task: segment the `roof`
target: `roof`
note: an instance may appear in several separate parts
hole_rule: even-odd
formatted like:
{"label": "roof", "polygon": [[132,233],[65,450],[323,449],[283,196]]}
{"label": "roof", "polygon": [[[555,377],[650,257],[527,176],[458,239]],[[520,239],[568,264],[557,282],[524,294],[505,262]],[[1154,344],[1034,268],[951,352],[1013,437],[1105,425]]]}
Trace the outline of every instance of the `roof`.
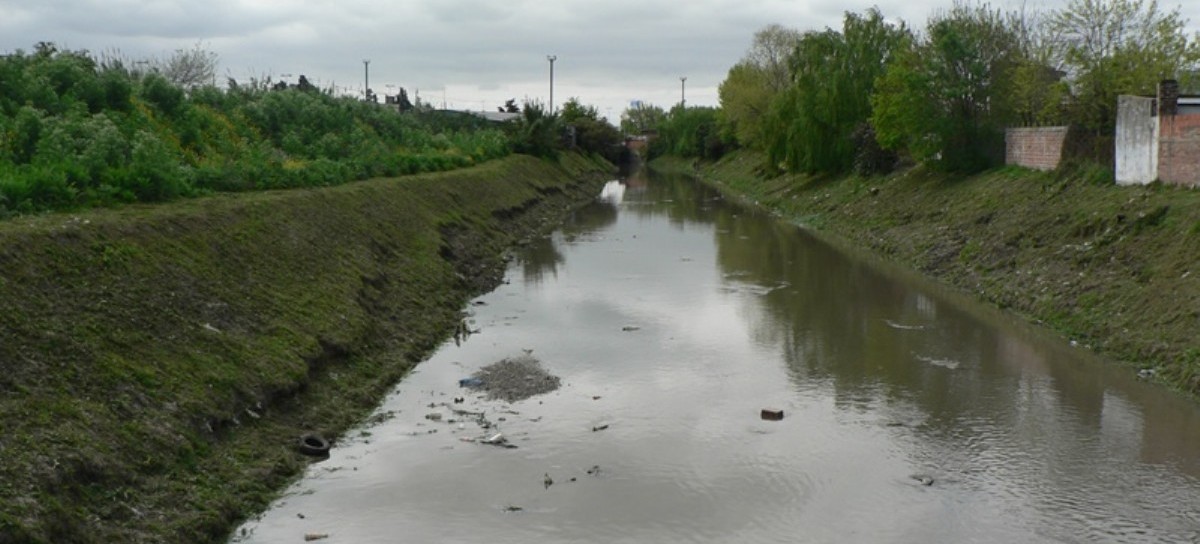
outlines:
{"label": "roof", "polygon": [[483,118],[489,121],[498,122],[504,122],[516,119],[520,117],[520,113],[514,113],[494,111],[480,111],[476,112],[468,112]]}

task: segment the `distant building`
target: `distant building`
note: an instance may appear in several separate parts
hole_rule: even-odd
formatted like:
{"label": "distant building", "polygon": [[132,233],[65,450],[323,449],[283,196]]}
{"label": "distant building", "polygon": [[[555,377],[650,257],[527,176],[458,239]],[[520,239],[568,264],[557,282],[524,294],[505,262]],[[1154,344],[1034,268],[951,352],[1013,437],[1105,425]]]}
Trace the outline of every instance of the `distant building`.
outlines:
{"label": "distant building", "polygon": [[521,117],[521,113],[516,113],[493,111],[488,111],[476,111],[468,112],[486,120],[494,122],[505,122],[514,120]]}
{"label": "distant building", "polygon": [[1146,184],[1159,180],[1166,183],[1196,187],[1200,185],[1200,96],[1181,95],[1177,81],[1167,80],[1160,83],[1157,97],[1146,97],[1121,95],[1118,100],[1118,113],[1115,142],[1115,175],[1118,185]]}

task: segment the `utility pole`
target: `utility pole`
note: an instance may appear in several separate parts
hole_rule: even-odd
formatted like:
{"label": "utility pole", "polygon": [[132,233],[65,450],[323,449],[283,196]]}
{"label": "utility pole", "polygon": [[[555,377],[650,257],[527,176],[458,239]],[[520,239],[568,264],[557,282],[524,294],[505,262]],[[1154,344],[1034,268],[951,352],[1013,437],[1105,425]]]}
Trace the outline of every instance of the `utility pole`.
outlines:
{"label": "utility pole", "polygon": [[681,103],[680,101],[681,108],[686,108],[686,84],[687,76],[680,76],[681,86]]}
{"label": "utility pole", "polygon": [[549,105],[550,114],[553,115],[555,110],[554,105],[553,91],[554,89],[554,63],[557,59],[557,55],[548,55],[547,58],[550,64],[550,82]]}
{"label": "utility pole", "polygon": [[363,59],[364,69],[364,100],[370,100],[369,79],[369,67],[370,59]]}

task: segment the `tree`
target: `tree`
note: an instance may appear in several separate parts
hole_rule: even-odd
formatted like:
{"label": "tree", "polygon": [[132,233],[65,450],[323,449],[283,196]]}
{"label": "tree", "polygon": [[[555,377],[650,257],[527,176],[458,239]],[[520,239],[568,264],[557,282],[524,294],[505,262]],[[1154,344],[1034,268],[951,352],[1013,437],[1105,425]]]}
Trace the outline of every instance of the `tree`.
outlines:
{"label": "tree", "polygon": [[649,155],[655,156],[667,153],[687,157],[696,157],[710,159],[717,159],[724,153],[726,142],[720,137],[717,109],[709,107],[687,107],[675,106],[658,128],[658,136],[650,144]]}
{"label": "tree", "polygon": [[647,131],[656,130],[666,119],[666,112],[660,107],[639,101],[635,101],[622,113],[620,129],[627,134],[639,134]]}
{"label": "tree", "polygon": [[857,149],[851,135],[871,116],[870,98],[877,78],[884,73],[885,67],[897,50],[908,45],[911,38],[906,26],[887,23],[878,9],[871,9],[862,15],[846,12],[841,32],[832,29],[807,33],[801,38],[790,60],[792,82],[787,91],[775,97],[773,110],[768,114],[770,128],[765,135],[770,165],[785,164],[789,169],[809,172],[841,172],[851,169]]}
{"label": "tree", "polygon": [[1045,16],[1040,12],[1028,12],[1023,9],[1007,14],[1007,24],[1016,38],[1019,51],[1019,60],[1012,74],[1012,103],[1016,120],[1021,126],[1039,126],[1060,125],[1066,123],[1065,112],[1070,96],[1070,89],[1063,69],[1061,36],[1047,24]]}
{"label": "tree", "polygon": [[599,116],[598,110],[594,107],[582,104],[578,98],[572,97],[563,106],[559,114],[561,122],[565,125],[574,127],[576,144],[579,148],[591,153],[596,153],[613,163],[619,160],[621,150],[622,137],[618,129]]}
{"label": "tree", "polygon": [[155,70],[172,83],[187,90],[204,85],[214,84],[218,57],[216,53],[203,49],[202,44],[198,43],[191,49],[179,49],[169,58],[164,61],[154,62]]}
{"label": "tree", "polygon": [[521,113],[521,108],[517,104],[514,97],[506,100],[504,105],[502,107],[498,107],[498,111],[502,113]]}
{"label": "tree", "polygon": [[510,124],[510,135],[515,152],[548,158],[557,157],[561,145],[559,135],[560,121],[558,115],[548,112],[544,106],[537,102],[525,102],[521,115],[514,123]]}
{"label": "tree", "polygon": [[915,158],[946,170],[975,171],[998,163],[1003,158],[1003,129],[1014,120],[1011,91],[1012,74],[1020,59],[1017,37],[1007,25],[1003,14],[981,5],[956,4],[949,12],[935,16],[928,21],[925,39],[900,55],[878,82],[871,102],[874,109],[871,120],[881,144],[890,149],[907,149]]}
{"label": "tree", "polygon": [[1115,132],[1116,99],[1119,94],[1154,94],[1159,80],[1178,78],[1185,81],[1193,77],[1200,62],[1200,44],[1188,38],[1184,31],[1186,22],[1180,15],[1179,8],[1166,12],[1160,11],[1155,0],[1071,0],[1065,9],[1054,12],[1048,23],[1051,30],[1060,36],[1062,41],[1062,60],[1073,82],[1071,88],[1075,96],[1074,105],[1070,113],[1071,119],[1098,137],[1095,152],[1101,155],[1108,146],[1106,139]]}
{"label": "tree", "polygon": [[756,32],[750,49],[745,56],[744,61],[762,70],[765,78],[765,83],[770,91],[779,92],[789,85],[791,76],[789,60],[800,40],[802,35],[799,31],[787,28],[777,24],[772,24]]}
{"label": "tree", "polygon": [[790,82],[789,57],[801,39],[801,35],[798,31],[777,25],[770,25],[756,32],[751,47],[741,61],[734,65],[718,89],[720,104],[720,125],[723,132],[743,146],[751,148],[762,148],[763,119],[774,97],[787,88]]}
{"label": "tree", "polygon": [[405,88],[400,87],[397,95],[395,98],[395,102],[398,110],[402,113],[412,111],[414,107],[413,103],[409,100],[408,94]]}

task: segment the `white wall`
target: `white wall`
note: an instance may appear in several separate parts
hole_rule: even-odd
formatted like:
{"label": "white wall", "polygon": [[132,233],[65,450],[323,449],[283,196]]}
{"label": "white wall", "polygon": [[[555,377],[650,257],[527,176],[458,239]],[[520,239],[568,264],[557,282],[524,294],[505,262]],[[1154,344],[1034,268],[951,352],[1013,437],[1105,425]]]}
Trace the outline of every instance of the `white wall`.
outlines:
{"label": "white wall", "polygon": [[1115,180],[1119,185],[1147,184],[1156,180],[1158,176],[1158,147],[1159,133],[1158,116],[1153,116],[1154,98],[1121,95],[1118,99],[1118,114],[1115,139]]}

